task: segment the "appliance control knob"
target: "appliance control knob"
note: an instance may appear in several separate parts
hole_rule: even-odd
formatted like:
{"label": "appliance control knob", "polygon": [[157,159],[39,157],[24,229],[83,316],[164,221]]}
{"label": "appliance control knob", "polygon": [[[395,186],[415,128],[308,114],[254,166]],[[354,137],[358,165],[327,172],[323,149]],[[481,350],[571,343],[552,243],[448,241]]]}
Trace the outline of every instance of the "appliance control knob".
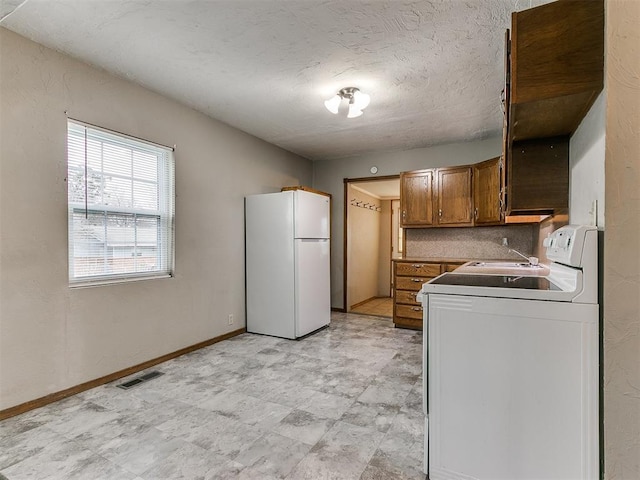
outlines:
{"label": "appliance control knob", "polygon": [[543,247],[550,247],[552,243],[552,238],[549,236],[543,239]]}
{"label": "appliance control knob", "polygon": [[569,245],[570,241],[570,237],[565,235],[563,235],[559,237],[558,246],[559,248],[566,249]]}

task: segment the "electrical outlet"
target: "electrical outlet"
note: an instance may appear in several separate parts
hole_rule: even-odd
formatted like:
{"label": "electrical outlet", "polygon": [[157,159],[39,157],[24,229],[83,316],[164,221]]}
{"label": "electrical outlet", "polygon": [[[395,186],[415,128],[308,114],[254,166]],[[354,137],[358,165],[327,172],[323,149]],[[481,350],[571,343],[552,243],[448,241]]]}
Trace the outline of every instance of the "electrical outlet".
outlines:
{"label": "electrical outlet", "polygon": [[228,317],[228,325],[232,325],[234,322],[234,318],[233,314],[229,314]]}
{"label": "electrical outlet", "polygon": [[503,237],[502,240],[502,246],[507,247],[509,246],[508,242],[508,238],[507,237]]}

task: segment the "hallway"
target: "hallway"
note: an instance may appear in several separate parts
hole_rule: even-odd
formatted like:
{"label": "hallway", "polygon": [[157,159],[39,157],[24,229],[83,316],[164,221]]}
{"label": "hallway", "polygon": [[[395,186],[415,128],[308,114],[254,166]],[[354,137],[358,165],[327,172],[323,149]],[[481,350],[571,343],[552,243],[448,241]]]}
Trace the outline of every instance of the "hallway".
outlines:
{"label": "hallway", "polygon": [[379,316],[391,318],[393,315],[393,299],[390,297],[375,297],[352,309],[350,313],[354,313]]}

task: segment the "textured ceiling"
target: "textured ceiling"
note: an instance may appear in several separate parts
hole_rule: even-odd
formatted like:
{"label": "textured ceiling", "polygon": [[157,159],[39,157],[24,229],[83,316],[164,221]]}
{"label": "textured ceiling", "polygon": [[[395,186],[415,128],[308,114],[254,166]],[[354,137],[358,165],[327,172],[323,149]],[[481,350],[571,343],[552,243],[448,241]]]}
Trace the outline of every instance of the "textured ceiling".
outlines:
{"label": "textured ceiling", "polygon": [[[212,117],[313,160],[345,157],[371,152],[413,148],[498,135],[501,129],[499,94],[503,84],[503,38],[512,12],[547,2],[543,0],[466,0],[412,1],[404,0],[372,1],[350,0],[65,0],[2,0],[1,25],[22,35],[176,99]],[[356,120],[328,113],[322,102],[347,85],[358,87],[371,95],[371,105]]]}

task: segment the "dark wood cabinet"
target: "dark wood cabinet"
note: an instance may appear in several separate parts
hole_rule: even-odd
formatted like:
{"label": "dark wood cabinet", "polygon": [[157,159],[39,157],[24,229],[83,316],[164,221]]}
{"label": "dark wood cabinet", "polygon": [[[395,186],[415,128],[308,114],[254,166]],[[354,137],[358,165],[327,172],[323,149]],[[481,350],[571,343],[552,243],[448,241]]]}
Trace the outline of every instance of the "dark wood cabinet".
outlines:
{"label": "dark wood cabinet", "polygon": [[559,0],[541,6],[513,13],[511,31],[506,33],[505,52],[505,85],[503,93],[504,117],[503,154],[506,176],[505,215],[542,215],[562,212],[568,209],[569,197],[569,140],[603,88],[604,54],[604,0]]}
{"label": "dark wood cabinet", "polygon": [[513,142],[509,158],[507,189],[507,215],[548,214],[562,212],[568,210],[569,196],[569,137],[558,137]]}
{"label": "dark wood cabinet", "polygon": [[497,157],[474,165],[473,166],[474,219],[475,225],[494,225],[499,224],[503,221],[502,194],[503,189],[502,170],[502,157]]}
{"label": "dark wood cabinet", "polygon": [[427,169],[401,173],[400,180],[401,224],[402,228],[420,228],[436,226],[473,226],[472,170],[471,166],[463,166],[437,169]]}
{"label": "dark wood cabinet", "polygon": [[401,259],[393,260],[393,298],[394,302],[393,317],[394,325],[397,327],[422,330],[424,314],[422,304],[418,302],[416,297],[423,284],[445,272],[451,271],[466,262],[462,260],[452,260],[444,263],[437,261],[428,261]]}
{"label": "dark wood cabinet", "polygon": [[[569,137],[555,137],[514,142],[509,150],[507,164],[499,157],[472,165],[401,173],[402,228],[458,227],[499,225],[508,222],[539,222],[542,216],[567,212],[569,200]],[[522,220],[516,220],[514,216],[521,216]]]}
{"label": "dark wood cabinet", "polygon": [[401,173],[400,180],[401,226],[405,228],[430,226],[433,225],[433,181],[434,171],[430,169]]}
{"label": "dark wood cabinet", "polygon": [[502,203],[501,221],[505,221],[507,206],[507,170],[510,160],[510,150],[509,121],[511,95],[510,92],[511,87],[510,82],[511,75],[510,68],[510,32],[508,29],[505,33],[504,66],[505,70],[505,81],[501,97],[503,116],[502,143],[502,166],[500,174],[500,199]]}
{"label": "dark wood cabinet", "polygon": [[428,262],[395,260],[393,263],[394,267],[393,273],[394,281],[394,299],[393,320],[396,327],[415,329],[422,329],[423,321],[423,309],[421,303],[417,301],[416,297],[423,284],[441,274],[441,264]]}
{"label": "dark wood cabinet", "polygon": [[604,0],[558,0],[553,2],[512,14],[512,29],[505,34],[505,85],[502,93],[503,119],[503,159],[494,159],[471,166],[422,170],[401,173],[401,189],[402,227],[409,228],[492,225],[513,221],[513,215],[532,216],[527,221],[539,221],[541,215],[566,212],[569,201],[569,138],[577,128],[603,87],[604,55]]}
{"label": "dark wood cabinet", "polygon": [[439,226],[473,226],[472,201],[472,170],[471,166],[458,167],[444,168],[437,169],[436,205],[437,211],[435,218],[435,223]]}
{"label": "dark wood cabinet", "polygon": [[507,81],[510,85],[509,114],[509,134],[511,142],[539,138],[570,136],[576,129],[603,87],[604,55],[604,0],[559,0],[541,6],[513,13]]}

